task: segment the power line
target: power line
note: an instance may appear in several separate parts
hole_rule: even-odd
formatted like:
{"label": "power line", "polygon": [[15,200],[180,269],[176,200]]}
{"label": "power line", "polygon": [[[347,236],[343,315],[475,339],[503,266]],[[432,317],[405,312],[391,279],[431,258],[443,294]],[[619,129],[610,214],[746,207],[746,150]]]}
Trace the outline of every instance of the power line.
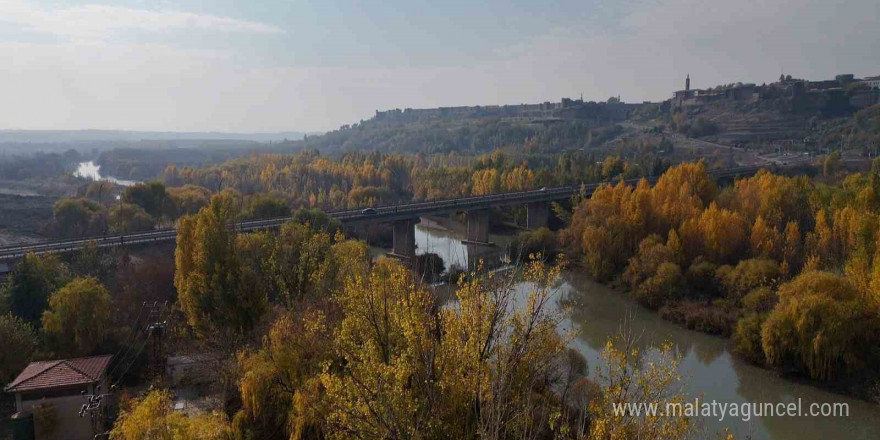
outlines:
{"label": "power line", "polygon": [[[148,302],[143,302],[139,310],[133,326],[131,327],[132,331],[126,339],[125,345],[120,347],[114,357],[117,361],[117,362],[107,375],[112,376],[114,372],[116,372],[124,359],[128,356],[133,345],[138,338],[140,318]],[[119,354],[124,350],[126,351],[120,359]]]}
{"label": "power line", "polygon": [[[116,386],[123,379],[125,375],[135,363],[152,337],[154,339],[161,339],[167,324],[167,320],[163,319],[168,317],[170,309],[167,306],[167,302],[160,304],[157,302],[152,305],[149,316],[155,316],[156,319],[152,322],[148,328],[143,341],[135,354],[128,363],[128,365],[119,376],[114,384]],[[163,333],[156,336],[159,331]]]}

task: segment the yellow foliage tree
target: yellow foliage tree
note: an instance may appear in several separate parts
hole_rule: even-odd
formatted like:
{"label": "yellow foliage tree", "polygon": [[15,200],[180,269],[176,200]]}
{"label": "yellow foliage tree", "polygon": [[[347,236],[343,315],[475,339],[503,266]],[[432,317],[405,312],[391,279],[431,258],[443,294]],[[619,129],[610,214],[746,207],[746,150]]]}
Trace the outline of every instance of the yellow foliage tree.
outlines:
{"label": "yellow foliage tree", "polygon": [[[688,437],[695,429],[695,422],[682,411],[677,414],[666,414],[667,409],[677,405],[680,410],[686,398],[681,390],[683,379],[678,369],[681,358],[670,342],[643,354],[638,348],[631,337],[620,337],[608,341],[601,353],[604,365],[596,368],[597,388],[589,404],[590,420],[588,440],[617,440],[644,439],[677,440]],[[664,414],[652,417],[634,414],[628,411],[615,411],[615,407],[620,407],[627,404],[638,405],[656,405]]]}
{"label": "yellow foliage tree", "polygon": [[232,438],[227,419],[220,413],[212,413],[189,417],[180,412],[173,410],[171,394],[163,390],[151,390],[145,397],[133,401],[128,408],[123,410],[110,434],[111,440],[231,440]]}
{"label": "yellow foliage tree", "polygon": [[699,217],[698,224],[702,237],[704,255],[713,262],[724,263],[739,254],[748,237],[747,227],[742,217],[736,212],[720,208],[713,202]]}
{"label": "yellow foliage tree", "polygon": [[49,310],[45,311],[42,318],[43,331],[58,356],[82,356],[90,354],[104,341],[110,321],[110,297],[108,292],[94,277],[76,278],[57,291],[53,293],[49,300]]}
{"label": "yellow foliage tree", "polygon": [[760,215],[753,224],[750,238],[751,252],[754,257],[777,259],[779,258],[782,250],[783,242],[782,234],[774,227],[767,224]]}
{"label": "yellow foliage tree", "polygon": [[763,325],[761,340],[768,364],[785,371],[803,372],[815,379],[831,379],[864,366],[871,357],[880,339],[880,312],[876,303],[858,291],[852,283],[844,277],[826,272],[814,271],[801,274],[789,283],[780,286],[778,293],[779,301]]}

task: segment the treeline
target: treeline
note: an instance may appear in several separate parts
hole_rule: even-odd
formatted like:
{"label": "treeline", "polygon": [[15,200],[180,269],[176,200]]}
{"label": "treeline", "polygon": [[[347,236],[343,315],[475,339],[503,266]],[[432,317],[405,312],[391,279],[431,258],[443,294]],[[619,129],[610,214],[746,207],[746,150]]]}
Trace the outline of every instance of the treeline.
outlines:
{"label": "treeline", "polygon": [[268,144],[241,140],[169,140],[165,141],[153,140],[126,143],[124,147],[104,150],[98,155],[96,162],[101,168],[101,174],[121,179],[138,180],[154,180],[167,166],[206,166],[219,163],[259,151],[272,150]]}
{"label": "treeline", "polygon": [[242,219],[283,217],[298,209],[341,210],[425,200],[432,200],[528,190],[561,185],[594,182],[620,177],[627,179],[660,174],[669,163],[654,156],[655,146],[644,146],[630,154],[636,159],[624,160],[616,156],[606,156],[601,162],[593,155],[578,151],[557,155],[494,153],[471,158],[456,155],[433,156],[368,153],[349,153],[334,161],[315,152],[304,152],[293,155],[259,155],[207,167],[167,167],[162,175],[162,182],[157,181],[137,184],[122,190],[107,181],[95,182],[83,187],[78,197],[61,199],[55,205],[48,233],[62,237],[83,237],[148,230],[158,226],[172,226],[180,216],[195,213],[209,202],[211,195],[224,190],[233,190],[241,195],[239,208]]}
{"label": "treeline", "polygon": [[532,123],[521,120],[490,118],[470,119],[444,119],[413,121],[386,121],[373,119],[347,126],[320,136],[310,136],[298,141],[278,145],[304,150],[316,149],[329,154],[335,154],[358,151],[380,151],[384,153],[402,153],[447,154],[453,152],[464,155],[478,155],[501,148],[522,146],[527,138],[538,151],[557,152],[590,147],[590,133],[599,126],[586,121],[560,121],[554,124]]}
{"label": "treeline", "polygon": [[55,179],[75,170],[77,162],[81,160],[80,154],[76,150],[70,149],[63,153],[48,153],[38,152],[28,155],[14,155],[8,156],[4,153],[0,158],[0,179],[23,181],[39,179]]}
{"label": "treeline", "polygon": [[264,155],[231,161],[217,166],[202,168],[186,168],[169,167],[163,172],[162,181],[169,186],[192,184],[214,189],[232,188],[244,194],[273,193],[285,198],[289,205],[326,209],[343,209],[414,200],[425,200],[531,189],[547,186],[596,181],[623,175],[628,178],[649,175],[663,170],[665,163],[659,160],[625,161],[617,157],[608,158],[598,164],[596,156],[578,151],[549,157],[541,155],[516,155],[499,151],[473,158],[464,158],[456,154],[433,156],[372,153],[347,153],[335,161],[310,150],[294,155]]}
{"label": "treeline", "polygon": [[[822,380],[856,379],[855,389],[876,380],[880,365],[880,262],[877,231],[880,212],[880,162],[875,162],[872,171],[843,176],[829,163],[822,178],[777,176],[766,171],[719,189],[699,163],[682,164],[667,171],[653,188],[644,181],[634,187],[627,184],[605,185],[575,208],[569,228],[561,232],[561,242],[570,244],[569,251],[578,256],[589,273],[600,280],[620,280],[639,302],[688,327],[733,336],[737,350],[753,361],[790,373]],[[866,388],[850,390],[864,396]]]}

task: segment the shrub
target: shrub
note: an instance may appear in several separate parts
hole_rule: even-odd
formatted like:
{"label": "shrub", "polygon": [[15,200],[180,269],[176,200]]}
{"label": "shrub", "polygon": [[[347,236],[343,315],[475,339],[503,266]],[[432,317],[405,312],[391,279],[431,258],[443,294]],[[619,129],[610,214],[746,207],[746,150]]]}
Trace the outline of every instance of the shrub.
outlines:
{"label": "shrub", "polygon": [[557,253],[558,248],[555,234],[546,227],[542,227],[534,230],[521,232],[511,244],[511,252],[522,261],[528,261],[530,255],[536,255],[540,254],[544,257],[550,257]]}
{"label": "shrub", "polygon": [[414,259],[414,272],[422,277],[426,282],[434,282],[440,279],[445,270],[445,265],[443,260],[437,253],[427,253],[418,255]]}
{"label": "shrub", "polygon": [[742,300],[743,306],[749,311],[757,313],[766,313],[772,310],[777,300],[776,293],[769,287],[763,286],[749,292]]}
{"label": "shrub", "polygon": [[748,292],[759,287],[765,286],[774,287],[782,275],[779,265],[776,261],[767,259],[748,259],[740,262],[731,269],[722,267],[718,270],[717,275],[723,288],[726,297],[736,299],[742,298]]}
{"label": "shrub", "polygon": [[683,279],[680,268],[677,264],[669,262],[664,262],[658,266],[655,274],[642,282],[633,292],[634,297],[642,304],[647,307],[652,309],[656,309],[660,307],[671,298],[677,295],[680,289]]}
{"label": "shrub", "polygon": [[709,304],[697,301],[683,301],[679,303],[667,305],[660,310],[661,317],[695,331],[726,336],[730,334],[738,318],[739,314],[735,307],[728,307],[724,304]]}
{"label": "shrub", "polygon": [[686,282],[690,290],[699,296],[717,297],[719,293],[718,284],[715,277],[718,266],[711,262],[706,260],[702,257],[697,257],[690,265],[686,273]]}
{"label": "shrub", "polygon": [[739,320],[736,325],[733,335],[734,350],[750,361],[755,363],[762,364],[766,361],[762,345],[762,325],[767,316],[759,314],[751,314]]}

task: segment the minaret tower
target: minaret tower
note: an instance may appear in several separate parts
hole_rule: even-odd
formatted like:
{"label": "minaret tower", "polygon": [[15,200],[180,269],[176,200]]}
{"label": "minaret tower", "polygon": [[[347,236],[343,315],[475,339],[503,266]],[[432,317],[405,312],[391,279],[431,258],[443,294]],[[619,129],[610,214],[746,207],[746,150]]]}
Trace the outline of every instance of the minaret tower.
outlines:
{"label": "minaret tower", "polygon": [[685,91],[689,91],[690,89],[690,80],[689,75],[688,73],[686,80],[686,84]]}

